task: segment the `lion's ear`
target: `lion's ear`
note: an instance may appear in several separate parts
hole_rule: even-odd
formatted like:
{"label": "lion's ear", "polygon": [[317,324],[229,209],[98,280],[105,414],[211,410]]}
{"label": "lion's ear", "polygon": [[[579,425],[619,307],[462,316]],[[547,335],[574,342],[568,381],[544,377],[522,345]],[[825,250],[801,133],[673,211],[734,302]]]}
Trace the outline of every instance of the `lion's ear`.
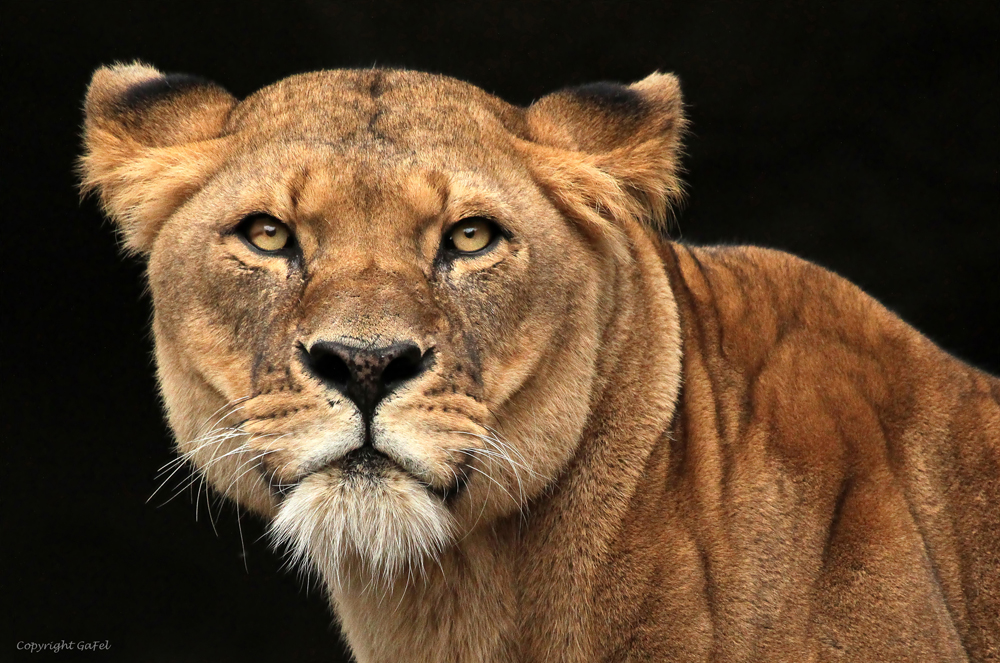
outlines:
{"label": "lion's ear", "polygon": [[577,214],[611,217],[627,214],[658,230],[663,230],[674,208],[683,199],[683,188],[679,178],[681,142],[686,124],[679,82],[674,75],[656,73],[629,86],[612,83],[597,83],[556,92],[537,101],[526,111],[531,140],[541,148],[534,151],[535,172],[562,206],[572,207]]}
{"label": "lion's ear", "polygon": [[95,72],[87,92],[85,104],[84,153],[80,159],[81,187],[84,192],[98,191],[105,211],[118,225],[128,251],[147,253],[163,221],[204,182],[220,163],[223,153],[219,140],[226,120],[236,101],[226,90],[211,82],[191,76],[177,74],[165,75],[151,67],[135,63],[101,68]]}

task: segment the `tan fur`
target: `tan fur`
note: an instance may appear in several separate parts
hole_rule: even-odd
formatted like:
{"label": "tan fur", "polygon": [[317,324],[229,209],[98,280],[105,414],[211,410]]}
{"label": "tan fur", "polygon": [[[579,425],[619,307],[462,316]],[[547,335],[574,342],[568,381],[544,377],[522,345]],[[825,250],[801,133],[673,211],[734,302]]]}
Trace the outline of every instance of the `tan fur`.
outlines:
{"label": "tan fur", "polygon": [[[330,71],[291,77],[238,102],[214,84],[168,77],[142,64],[99,69],[87,94],[83,187],[98,190],[128,249],[147,256],[160,386],[179,450],[219,491],[271,520],[276,540],[323,580],[358,661],[986,661],[1000,657],[1000,381],[954,360],[849,283],[826,271],[782,253],[753,248],[693,248],[664,240],[660,232],[681,195],[678,160],[685,123],[677,80],[659,73],[628,87],[607,84],[562,91],[521,110],[450,78],[402,71]],[[306,369],[299,350],[336,337],[364,343],[412,342],[435,357],[434,366],[382,401],[371,420],[372,444],[395,464],[364,475],[339,461],[363,442],[360,411]],[[493,218],[511,234],[480,257],[444,261],[438,251],[446,228],[471,215]],[[291,226],[302,250],[298,261],[254,253],[232,231],[245,216],[263,211]]]}

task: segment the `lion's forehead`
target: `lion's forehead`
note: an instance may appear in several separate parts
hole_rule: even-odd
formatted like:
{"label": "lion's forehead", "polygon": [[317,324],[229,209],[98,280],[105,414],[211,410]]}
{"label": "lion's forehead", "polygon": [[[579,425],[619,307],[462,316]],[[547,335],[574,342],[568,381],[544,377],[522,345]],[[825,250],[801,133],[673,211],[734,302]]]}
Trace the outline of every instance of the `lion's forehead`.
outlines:
{"label": "lion's forehead", "polygon": [[310,141],[348,148],[358,144],[379,144],[385,149],[395,146],[401,151],[459,144],[467,147],[473,141],[486,140],[501,146],[512,136],[525,135],[525,121],[521,110],[468,84],[443,76],[404,71],[366,70],[318,72],[291,77],[257,92],[239,104],[233,111],[226,125],[226,132],[250,135],[257,141],[263,138]]}

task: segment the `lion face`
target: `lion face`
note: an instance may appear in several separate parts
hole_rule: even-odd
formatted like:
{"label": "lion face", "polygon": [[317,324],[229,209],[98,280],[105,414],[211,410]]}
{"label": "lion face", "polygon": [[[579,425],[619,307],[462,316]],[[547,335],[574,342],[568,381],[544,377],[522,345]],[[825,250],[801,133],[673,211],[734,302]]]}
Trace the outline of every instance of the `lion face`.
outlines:
{"label": "lion face", "polygon": [[[88,96],[86,176],[119,221],[129,246],[147,255],[158,368],[166,408],[180,451],[219,491],[274,520],[275,533],[329,576],[339,577],[349,565],[361,565],[388,577],[442,550],[466,532],[522,509],[554,480],[571,458],[583,428],[601,357],[601,336],[615,303],[607,300],[624,246],[620,231],[596,213],[568,214],[574,193],[554,194],[551,182],[566,166],[551,156],[559,141],[536,138],[559,112],[532,117],[470,86],[442,77],[404,72],[325,72],[286,79],[238,104],[212,83],[166,77],[144,66],[99,70]],[[567,175],[585,184],[606,173],[590,163]],[[613,182],[604,207],[628,207]]]}

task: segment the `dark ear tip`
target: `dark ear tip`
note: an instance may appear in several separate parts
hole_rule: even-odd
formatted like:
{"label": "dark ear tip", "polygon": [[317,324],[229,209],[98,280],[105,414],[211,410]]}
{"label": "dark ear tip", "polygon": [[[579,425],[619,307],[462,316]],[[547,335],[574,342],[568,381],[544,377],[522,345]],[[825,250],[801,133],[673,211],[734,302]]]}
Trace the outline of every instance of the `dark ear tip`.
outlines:
{"label": "dark ear tip", "polygon": [[187,74],[169,74],[154,78],[148,79],[132,85],[126,89],[116,102],[117,109],[121,112],[138,110],[160,99],[174,95],[187,92],[197,88],[219,88],[219,86],[207,79]]}
{"label": "dark ear tip", "polygon": [[640,118],[654,109],[679,111],[683,104],[680,83],[677,77],[670,73],[655,72],[645,78],[629,85],[608,81],[596,82],[562,90],[534,104],[539,108],[552,103],[558,103],[558,99],[568,99],[577,104],[620,117]]}
{"label": "dark ear tip", "polygon": [[88,118],[117,115],[131,111],[139,111],[159,100],[199,88],[228,96],[227,92],[215,83],[203,78],[186,74],[164,74],[152,67],[137,61],[130,64],[117,64],[99,68],[93,75],[86,97],[85,107]]}
{"label": "dark ear tip", "polygon": [[628,86],[613,82],[602,81],[583,85],[568,89],[564,92],[586,105],[596,106],[615,113],[641,114],[644,110],[644,102],[641,94]]}
{"label": "dark ear tip", "polygon": [[112,106],[130,87],[161,78],[163,73],[152,67],[136,61],[130,64],[117,64],[101,67],[95,71],[87,90],[85,106],[88,116],[100,115],[110,110]]}

